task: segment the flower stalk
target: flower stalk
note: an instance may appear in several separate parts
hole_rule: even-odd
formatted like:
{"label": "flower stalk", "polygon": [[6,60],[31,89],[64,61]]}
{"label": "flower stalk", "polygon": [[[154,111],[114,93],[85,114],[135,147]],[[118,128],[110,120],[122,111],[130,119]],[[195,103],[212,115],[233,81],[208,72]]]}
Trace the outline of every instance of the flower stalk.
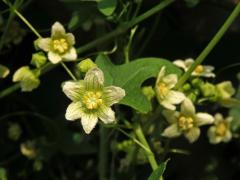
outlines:
{"label": "flower stalk", "polygon": [[134,129],[134,131],[140,142],[148,149],[150,150],[145,152],[147,153],[146,154],[150,164],[153,170],[157,169],[158,167],[158,165],[153,152],[152,152],[150,147],[147,141],[140,125],[138,124],[137,124]]}

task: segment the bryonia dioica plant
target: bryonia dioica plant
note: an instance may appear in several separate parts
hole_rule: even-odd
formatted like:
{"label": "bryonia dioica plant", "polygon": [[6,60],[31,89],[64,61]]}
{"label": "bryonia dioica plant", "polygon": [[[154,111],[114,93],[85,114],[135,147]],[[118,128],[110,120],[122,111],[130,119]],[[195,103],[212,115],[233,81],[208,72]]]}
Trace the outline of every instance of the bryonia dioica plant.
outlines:
{"label": "bryonia dioica plant", "polygon": [[[219,82],[213,66],[205,65],[204,60],[217,44],[240,12],[240,2],[236,3],[236,7],[213,38],[199,56],[195,58],[164,59],[159,57],[145,57],[131,58],[131,47],[136,38],[140,36],[142,31],[139,23],[175,3],[175,0],[163,0],[143,14],[139,13],[143,1],[130,1],[104,0],[91,2],[98,13],[88,17],[75,13],[73,17],[67,24],[57,20],[43,32],[34,27],[25,16],[21,8],[29,5],[23,1],[19,0],[12,1],[2,0],[2,4],[5,8],[0,18],[0,29],[1,35],[0,50],[11,50],[12,46],[21,46],[21,42],[27,34],[33,33],[37,36],[32,42],[32,52],[26,57],[33,57],[27,60],[29,63],[15,69],[8,68],[3,60],[0,66],[0,73],[1,83],[10,78],[14,84],[8,87],[1,86],[0,98],[6,98],[19,89],[22,93],[40,91],[42,86],[46,86],[47,82],[53,79],[42,79],[43,75],[51,71],[51,75],[58,81],[58,89],[62,91],[59,97],[63,102],[64,110],[59,109],[57,118],[61,120],[52,119],[34,111],[19,111],[8,114],[1,114],[0,121],[13,117],[15,121],[9,121],[7,125],[6,136],[10,141],[16,143],[21,157],[25,156],[32,165],[33,171],[45,172],[51,162],[60,152],[64,154],[98,154],[97,163],[93,168],[89,160],[88,165],[100,180],[111,179],[129,179],[123,176],[130,167],[149,164],[153,171],[147,175],[149,180],[155,180],[164,179],[163,173],[167,165],[168,159],[174,163],[171,152],[189,155],[189,151],[177,147],[173,142],[179,142],[183,141],[191,146],[198,143],[200,137],[207,139],[210,147],[229,142],[240,137],[240,116],[236,115],[240,105],[238,88],[229,80]],[[96,26],[108,26],[112,24],[117,28],[103,34],[85,45],[79,47],[82,38],[75,29],[80,29],[88,32]],[[28,136],[23,132],[32,130],[28,123],[21,120],[30,117],[41,120],[41,128],[54,135],[50,138],[43,134]],[[0,179],[5,180],[8,176],[18,180],[25,176],[19,172],[15,176],[8,174],[12,171],[0,162]],[[61,65],[70,79],[62,79],[51,70]],[[93,179],[76,174],[75,176],[61,175],[63,179]],[[52,97],[46,93],[43,101],[49,101],[48,111],[54,108]],[[186,5],[190,7],[196,6],[199,1],[191,1],[185,0]],[[109,50],[109,41],[115,42],[114,48]],[[60,167],[60,171],[66,167],[63,163],[53,171]],[[81,5],[85,7],[89,3],[82,0]],[[9,18],[5,17],[4,13],[9,13]],[[69,162],[68,167],[76,166]],[[84,23],[79,22],[82,17]],[[54,172],[49,172],[53,177]],[[118,155],[124,152],[124,156]]]}

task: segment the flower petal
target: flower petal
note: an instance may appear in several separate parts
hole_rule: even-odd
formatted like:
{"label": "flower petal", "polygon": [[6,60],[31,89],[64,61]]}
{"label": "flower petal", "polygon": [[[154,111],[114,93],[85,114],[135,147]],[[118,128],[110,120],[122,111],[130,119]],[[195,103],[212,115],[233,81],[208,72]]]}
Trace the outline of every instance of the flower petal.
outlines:
{"label": "flower petal", "polygon": [[66,95],[67,97],[73,101],[79,101],[83,95],[85,91],[85,88],[84,81],[82,80],[77,82],[70,81],[64,82],[62,87],[63,91]]}
{"label": "flower petal", "polygon": [[52,38],[57,37],[58,37],[65,34],[65,30],[62,24],[58,22],[55,22],[52,27],[51,32],[51,37],[54,37]]}
{"label": "flower petal", "polygon": [[67,43],[68,41],[69,46],[73,46],[75,43],[75,38],[73,34],[71,33],[67,33],[65,39],[66,37]]}
{"label": "flower petal", "polygon": [[180,132],[176,123],[175,123],[171,125],[166,128],[161,135],[167,137],[172,138],[177,137],[181,135],[181,130]]}
{"label": "flower petal", "polygon": [[101,106],[101,108],[99,110],[98,114],[97,114],[100,119],[106,124],[112,123],[116,121],[115,116],[115,114],[113,110],[109,107],[105,106]]}
{"label": "flower petal", "polygon": [[195,142],[199,137],[200,135],[200,129],[196,127],[195,127],[193,128],[192,128],[184,134],[185,136],[189,141],[191,143]]}
{"label": "flower petal", "polygon": [[89,70],[86,74],[84,80],[86,83],[86,88],[92,90],[92,89],[95,90],[99,89],[103,87],[104,79],[104,75],[102,71],[98,68],[93,68]]}
{"label": "flower petal", "polygon": [[163,77],[162,81],[166,84],[169,89],[172,89],[176,84],[178,79],[176,74],[168,74],[170,75],[165,75],[167,76]]}
{"label": "flower petal", "polygon": [[73,61],[77,59],[77,54],[76,49],[72,47],[67,53],[62,56],[62,58],[66,61]]}
{"label": "flower petal", "polygon": [[229,142],[232,138],[232,134],[230,130],[229,129],[226,133],[225,137],[223,138],[223,142]]}
{"label": "flower petal", "polygon": [[191,58],[189,58],[185,60],[185,64],[187,68],[188,69],[194,62],[195,61]]}
{"label": "flower petal", "polygon": [[51,51],[48,52],[48,58],[50,62],[51,60],[51,63],[55,64],[59,63],[62,59],[62,57],[58,54],[55,53]]}
{"label": "flower petal", "polygon": [[170,101],[166,101],[164,100],[159,103],[165,108],[169,110],[170,110],[174,111],[176,108],[177,107],[172,104],[168,102]]}
{"label": "flower petal", "polygon": [[166,69],[166,67],[164,66],[161,68],[156,81],[156,85],[160,82],[165,75]]}
{"label": "flower petal", "polygon": [[209,140],[210,143],[212,144],[216,144],[221,142],[222,141],[222,137],[218,136],[216,136],[216,127],[215,126],[211,126],[208,130],[207,133]]}
{"label": "flower petal", "polygon": [[167,95],[165,98],[165,101],[167,101],[171,104],[179,104],[186,98],[184,94],[180,92],[171,90]]}
{"label": "flower petal", "polygon": [[125,95],[125,90],[119,87],[113,86],[107,86],[109,87],[105,87],[103,91],[104,95],[104,101],[107,106],[110,106],[114,104],[119,102]]}
{"label": "flower petal", "polygon": [[212,124],[214,121],[214,117],[211,115],[207,113],[197,113],[195,117],[196,122],[198,126],[206,125],[208,124]]}
{"label": "flower petal", "polygon": [[185,98],[185,99],[181,105],[181,113],[186,116],[193,116],[195,113],[195,108],[191,100],[187,98]]}
{"label": "flower petal", "polygon": [[162,115],[163,113],[163,115],[170,124],[175,123],[176,122],[178,117],[179,117],[180,113],[176,111],[167,110],[163,110]]}
{"label": "flower petal", "polygon": [[182,60],[175,60],[174,62],[173,60],[173,64],[181,68],[185,71],[187,70],[187,68],[185,62]]}
{"label": "flower petal", "polygon": [[81,119],[81,123],[86,134],[88,134],[93,130],[96,125],[98,121],[98,119],[96,115],[92,114],[84,114]]}
{"label": "flower petal", "polygon": [[51,47],[51,40],[52,42],[51,38],[41,38],[36,41],[37,42],[37,46],[41,49],[47,52],[50,51]]}
{"label": "flower petal", "polygon": [[80,119],[83,115],[84,114],[82,105],[80,101],[76,102],[72,102],[67,108],[65,116],[66,119],[72,121],[78,119]]}

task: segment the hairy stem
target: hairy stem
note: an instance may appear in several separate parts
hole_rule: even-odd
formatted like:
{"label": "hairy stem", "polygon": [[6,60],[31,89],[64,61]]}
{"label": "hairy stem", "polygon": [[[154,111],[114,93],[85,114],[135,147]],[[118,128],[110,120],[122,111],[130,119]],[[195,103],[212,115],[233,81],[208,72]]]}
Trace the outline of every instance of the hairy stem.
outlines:
{"label": "hairy stem", "polygon": [[187,72],[183,74],[183,75],[179,80],[176,86],[176,89],[182,88],[181,87],[190,76],[194,70],[198,65],[202,63],[209,54],[218,43],[231,25],[237,17],[239,15],[240,11],[240,1],[227,19],[219,30],[213,38],[202,52],[196,59],[192,66],[189,68]]}

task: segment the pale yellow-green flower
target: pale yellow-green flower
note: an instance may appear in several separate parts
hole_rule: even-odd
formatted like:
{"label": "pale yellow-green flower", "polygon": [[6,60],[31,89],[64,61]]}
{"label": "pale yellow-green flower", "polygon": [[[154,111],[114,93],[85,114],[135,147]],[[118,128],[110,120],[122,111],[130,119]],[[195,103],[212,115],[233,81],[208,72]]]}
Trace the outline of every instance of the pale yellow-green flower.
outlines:
{"label": "pale yellow-green flower", "polygon": [[235,93],[235,90],[231,82],[229,81],[225,81],[223,82],[222,82],[216,85],[216,87],[218,94],[219,98],[224,99],[228,99],[232,97]]}
{"label": "pale yellow-green flower", "polygon": [[89,134],[96,125],[98,121],[98,117],[104,124],[113,123],[116,121],[114,112],[111,108],[112,105],[119,102],[125,95],[125,91],[120,87],[112,86],[104,87],[104,76],[102,71],[98,68],[91,68],[86,74],[84,79],[76,82],[68,81],[63,84],[63,91],[67,96],[69,98],[73,101],[68,107],[65,115],[66,119],[71,121],[74,120],[81,119],[81,123],[85,132]]}
{"label": "pale yellow-green flower", "polygon": [[[192,73],[192,76],[199,76],[213,78],[215,77],[215,75],[212,71],[214,70],[214,67],[213,66],[205,65],[198,65]],[[179,67],[183,69],[185,71],[187,71],[194,62],[194,60],[190,58],[189,58],[185,60],[176,60],[172,63]]]}
{"label": "pale yellow-green flower", "polygon": [[75,42],[75,38],[73,34],[71,33],[66,33],[64,28],[59,22],[55,22],[52,27],[51,32],[51,37],[47,38],[41,38],[36,41],[36,45],[41,49],[47,52],[48,52],[48,59],[54,64],[58,63],[63,60],[64,61],[73,61],[77,59],[77,55],[76,50],[74,47]]}
{"label": "pale yellow-green flower", "polygon": [[28,142],[21,143],[20,146],[20,150],[22,154],[23,155],[30,159],[33,159],[37,157],[38,153],[37,148],[36,150],[36,145],[34,141],[26,141]]}
{"label": "pale yellow-green flower", "polygon": [[177,137],[183,134],[188,140],[191,143],[195,142],[199,137],[200,135],[200,126],[213,123],[214,119],[210,114],[201,112],[197,113],[193,104],[188,98],[186,98],[181,105],[180,112],[176,111],[166,110],[163,111],[163,114],[167,120],[170,124],[170,126],[165,129],[162,134],[163,136],[171,138]]}
{"label": "pale yellow-green flower", "polygon": [[214,123],[208,130],[208,135],[210,143],[215,144],[217,144],[221,142],[229,142],[232,138],[232,134],[230,128],[230,124],[233,119],[231,116],[230,118],[230,116],[224,119],[224,118],[221,113],[217,113],[214,117],[215,118]]}
{"label": "pale yellow-green flower", "polygon": [[178,104],[179,104],[185,99],[185,95],[184,94],[173,89],[175,86],[178,80],[177,75],[173,74],[170,74],[166,75],[166,68],[164,67],[162,67],[158,75],[155,86],[156,95],[159,103],[164,107],[171,110],[175,110],[176,109],[175,105]]}
{"label": "pale yellow-green flower", "polygon": [[31,91],[39,86],[40,82],[39,78],[38,80],[39,72],[40,71],[36,71],[32,70],[27,66],[23,66],[16,71],[13,76],[13,82],[20,82],[21,90],[26,92]]}
{"label": "pale yellow-green flower", "polygon": [[0,78],[5,78],[9,75],[10,71],[6,66],[0,64]]}

